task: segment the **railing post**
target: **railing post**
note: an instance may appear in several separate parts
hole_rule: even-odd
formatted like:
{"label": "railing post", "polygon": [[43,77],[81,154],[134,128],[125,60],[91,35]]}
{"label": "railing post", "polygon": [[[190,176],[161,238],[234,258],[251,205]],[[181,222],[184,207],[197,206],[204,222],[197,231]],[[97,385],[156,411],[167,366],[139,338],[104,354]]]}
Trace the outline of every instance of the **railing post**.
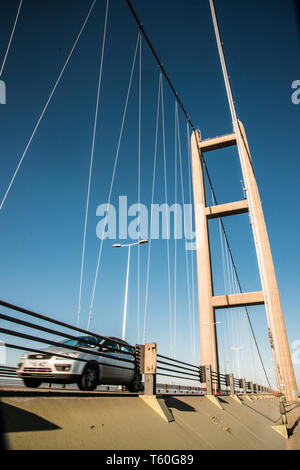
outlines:
{"label": "railing post", "polygon": [[206,379],[205,366],[200,365],[199,370],[199,376],[200,388],[203,392],[203,384],[207,383],[206,382]]}
{"label": "railing post", "polygon": [[234,382],[234,378],[232,372],[231,374],[227,374],[226,377],[226,384],[230,389],[230,395],[234,395],[235,393]]}
{"label": "railing post", "polygon": [[242,390],[243,394],[247,394],[247,386],[246,381],[245,379],[241,379]]}
{"label": "railing post", "polygon": [[144,373],[145,352],[145,345],[136,344],[135,347],[135,373],[138,374],[139,373],[141,385],[142,383],[142,376]]}
{"label": "railing post", "polygon": [[157,347],[156,343],[147,343],[144,348],[144,372],[145,378],[144,395],[156,395],[156,383],[157,361]]}
{"label": "railing post", "polygon": [[211,395],[213,394],[212,387],[212,374],[211,365],[207,365],[206,367],[205,365],[205,375],[206,389],[206,393],[207,395]]}

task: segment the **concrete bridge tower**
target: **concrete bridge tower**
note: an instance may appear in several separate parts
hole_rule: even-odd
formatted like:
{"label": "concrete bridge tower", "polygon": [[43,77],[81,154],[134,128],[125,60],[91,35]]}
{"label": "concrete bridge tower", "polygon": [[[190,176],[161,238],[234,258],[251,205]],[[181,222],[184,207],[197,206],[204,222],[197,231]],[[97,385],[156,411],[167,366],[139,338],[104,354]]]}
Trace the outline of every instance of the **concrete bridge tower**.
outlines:
{"label": "concrete bridge tower", "polygon": [[[218,24],[213,0],[210,0],[210,4],[217,42],[233,124],[233,133],[222,137],[202,141],[198,132],[194,132],[191,139],[193,184],[194,195],[198,281],[199,310],[200,326],[200,342],[201,364],[210,365],[214,371],[218,372],[218,358],[215,322],[215,309],[220,308],[230,308],[240,306],[265,305],[271,345],[275,364],[278,389],[285,394],[288,401],[296,400],[298,396],[297,386],[287,336],[274,266],[261,202],[249,148],[244,127],[237,117]],[[232,295],[214,296],[212,278],[208,224],[209,219],[245,213],[249,211],[253,233],[260,275],[262,287],[260,292],[243,293]],[[237,145],[246,192],[248,199],[227,204],[207,207],[206,202],[203,172],[203,153],[227,147],[232,145]]]}

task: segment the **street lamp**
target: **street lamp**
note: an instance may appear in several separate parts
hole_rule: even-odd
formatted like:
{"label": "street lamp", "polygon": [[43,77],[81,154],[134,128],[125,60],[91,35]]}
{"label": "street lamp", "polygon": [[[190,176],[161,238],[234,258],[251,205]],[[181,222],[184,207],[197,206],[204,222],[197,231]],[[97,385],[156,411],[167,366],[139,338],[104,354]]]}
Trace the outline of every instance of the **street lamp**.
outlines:
{"label": "street lamp", "polygon": [[[214,372],[216,372],[215,355],[214,347],[213,342],[213,331],[212,326],[214,325],[221,324],[221,322],[219,321],[217,322],[205,322],[200,324],[203,325],[210,326],[211,332],[211,345],[213,353],[213,368]],[[215,386],[215,392],[216,390],[216,384]]]}
{"label": "street lamp", "polygon": [[148,240],[140,240],[140,241],[130,244],[126,244],[120,245],[122,244],[115,244],[111,246],[114,248],[120,248],[127,247],[128,249],[128,260],[127,265],[126,284],[125,293],[124,306],[123,319],[122,340],[125,340],[126,325],[127,315],[127,307],[128,293],[129,273],[130,264],[131,248],[133,246],[144,244],[148,243]]}

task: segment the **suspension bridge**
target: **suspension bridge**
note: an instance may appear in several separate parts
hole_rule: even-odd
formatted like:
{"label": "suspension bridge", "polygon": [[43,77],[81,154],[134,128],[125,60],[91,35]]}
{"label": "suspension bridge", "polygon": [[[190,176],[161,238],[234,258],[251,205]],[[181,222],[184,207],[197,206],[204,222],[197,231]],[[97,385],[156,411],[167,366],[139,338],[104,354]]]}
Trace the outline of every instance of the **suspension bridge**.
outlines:
{"label": "suspension bridge", "polygon": [[[222,135],[216,128],[214,137],[204,137],[189,112],[184,100],[184,92],[178,93],[175,82],[164,64],[147,28],[131,1],[120,2],[126,9],[134,36],[129,52],[119,60],[127,64],[128,75],[125,87],[115,80],[118,68],[109,76],[105,71],[112,59],[108,51],[114,41],[112,23],[115,9],[109,0],[101,2],[94,0],[86,9],[72,43],[42,105],[14,168],[2,190],[0,216],[5,217],[16,198],[34,147],[45,144],[38,134],[45,132],[47,117],[61,93],[65,78],[82,42],[87,43],[86,37],[90,26],[96,38],[97,59],[92,68],[96,71],[94,99],[87,119],[80,115],[76,140],[81,140],[79,127],[89,125],[89,141],[85,150],[82,143],[67,164],[67,181],[57,175],[58,168],[47,159],[51,189],[50,199],[29,198],[36,210],[39,203],[54,201],[63,206],[64,216],[58,223],[65,227],[71,221],[62,198],[67,190],[73,195],[81,188],[78,223],[76,250],[81,249],[76,264],[69,254],[65,262],[69,241],[60,243],[60,230],[53,226],[59,253],[38,254],[43,247],[35,233],[36,250],[30,257],[41,257],[49,264],[51,256],[62,265],[67,264],[77,282],[76,306],[66,306],[55,294],[46,307],[41,301],[48,288],[27,306],[17,293],[16,299],[6,299],[4,289],[0,303],[1,362],[0,375],[4,431],[11,447],[20,448],[28,446],[28,435],[35,431],[46,431],[53,448],[59,448],[56,431],[69,429],[65,421],[77,409],[71,421],[74,429],[84,414],[84,427],[88,423],[91,448],[131,448],[132,441],[121,436],[123,423],[128,419],[136,430],[134,441],[141,450],[145,441],[159,448],[176,448],[184,443],[184,448],[286,448],[285,440],[292,435],[298,419],[298,391],[269,240],[252,158],[246,132],[247,124],[237,112],[214,0],[207,2],[212,20],[210,27],[214,37],[225,87],[232,128]],[[87,336],[99,342],[113,340],[120,351],[118,362],[111,365],[121,373],[131,369],[143,379],[143,392],[111,384],[107,378],[92,389],[79,390],[65,378],[61,380],[43,364],[45,349],[61,347],[62,339],[70,340],[55,354],[67,372],[66,359],[83,354]],[[252,291],[242,284],[227,222],[236,215],[248,220],[248,230],[254,241],[251,253],[256,260],[260,288]],[[233,152],[240,164],[242,181],[238,180],[240,198],[227,202],[220,200],[209,167],[209,160],[215,152],[219,154]],[[27,5],[21,0],[18,5],[0,73],[1,79],[9,63]],[[257,306],[265,313],[264,328],[272,358],[267,365],[252,313]],[[113,350],[90,351],[94,360],[74,359],[84,363],[84,369],[106,360],[116,361]],[[47,284],[50,273],[58,277],[61,291],[76,288],[69,281],[59,276],[60,264],[38,282]],[[110,428],[101,444],[93,434],[95,413],[101,416],[101,430]],[[40,361],[38,369],[30,368],[20,371],[25,352]],[[153,434],[157,431],[160,437],[166,423],[183,426],[172,430],[159,444]],[[108,114],[105,102],[107,93],[109,103],[118,104],[118,113]],[[24,388],[21,378],[30,385],[37,377],[40,389]],[[127,266],[122,270],[121,261],[124,251],[111,248],[128,249]],[[74,430],[74,441],[70,440],[66,447],[72,448],[81,436]],[[42,449],[46,442],[39,435],[33,445]],[[75,189],[69,185],[75,166],[77,170]],[[85,161],[82,168],[76,161],[83,152]],[[94,209],[98,218],[96,228],[91,222]],[[99,205],[97,190],[100,186],[103,204]],[[113,121],[117,133],[107,133]],[[126,89],[121,100],[116,88]],[[239,416],[245,424],[242,434],[239,425]],[[55,149],[55,139],[50,139],[51,152]],[[45,223],[40,208],[38,212],[41,224]],[[68,153],[63,143],[59,142],[61,151]],[[146,433],[143,421],[153,430]],[[85,334],[80,345],[76,341]]]}

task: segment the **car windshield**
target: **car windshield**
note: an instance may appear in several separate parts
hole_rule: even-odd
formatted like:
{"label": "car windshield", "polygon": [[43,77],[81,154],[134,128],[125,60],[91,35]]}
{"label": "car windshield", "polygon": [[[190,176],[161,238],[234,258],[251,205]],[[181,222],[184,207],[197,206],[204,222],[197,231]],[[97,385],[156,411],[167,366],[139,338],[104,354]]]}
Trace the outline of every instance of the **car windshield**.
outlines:
{"label": "car windshield", "polygon": [[91,336],[81,336],[83,337],[79,337],[76,339],[71,339],[65,340],[60,343],[63,345],[79,347],[89,347],[94,348],[98,345],[97,339]]}

